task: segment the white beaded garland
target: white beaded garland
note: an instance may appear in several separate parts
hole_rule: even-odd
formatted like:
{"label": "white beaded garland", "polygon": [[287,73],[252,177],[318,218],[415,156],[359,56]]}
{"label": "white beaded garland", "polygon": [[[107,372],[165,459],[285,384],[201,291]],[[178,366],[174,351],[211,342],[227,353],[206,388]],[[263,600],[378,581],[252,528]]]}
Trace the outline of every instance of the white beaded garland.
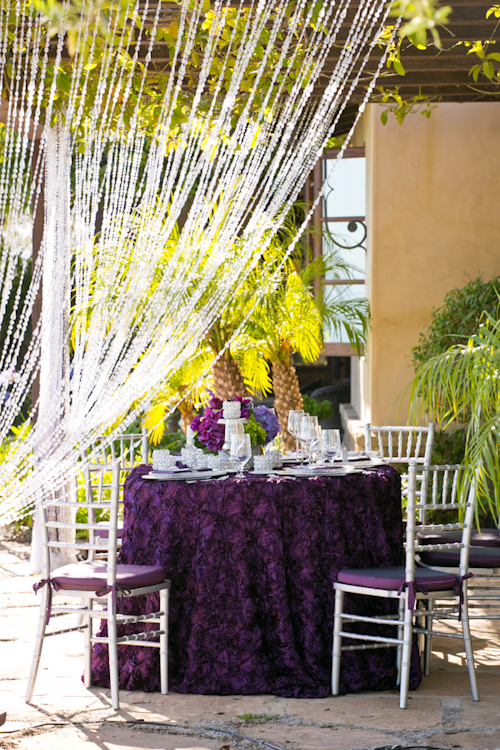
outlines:
{"label": "white beaded garland", "polygon": [[[2,228],[0,260],[0,324],[9,313],[0,360],[0,374],[18,372],[18,380],[0,381],[0,441],[4,440],[36,376],[40,374],[41,397],[30,412],[37,422],[29,437],[16,439],[0,473],[0,518],[7,523],[32,503],[35,492],[65,486],[66,463],[106,429],[108,443],[133,420],[154,391],[189,358],[280,227],[362,73],[386,16],[385,1],[359,0],[338,62],[316,103],[310,98],[349,10],[349,0],[324,4],[314,28],[307,25],[316,5],[299,0],[286,18],[286,3],[262,0],[247,9],[235,2],[236,19],[246,17],[241,35],[232,25],[216,76],[212,67],[229,3],[213,3],[213,16],[187,116],[173,135],[173,123],[203,11],[203,0],[183,0],[179,8],[177,39],[153,134],[146,135],[140,107],[146,100],[161,3],[151,13],[148,2],[131,1],[127,11],[130,23],[122,23],[122,3],[110,7],[107,37],[100,37],[98,27],[79,29],[66,110],[56,114],[55,103],[64,57],[65,36],[61,31],[53,41],[29,2],[0,1],[0,76],[8,58],[12,71],[0,174],[0,224]],[[17,242],[43,202],[45,217],[45,232],[28,291],[22,292],[29,242]],[[43,277],[44,290],[42,318],[21,361],[22,343]],[[255,82],[239,115],[235,116],[234,106],[251,63]],[[280,49],[267,93],[258,90],[273,50]],[[217,458],[186,449],[182,460],[211,467]],[[283,72],[298,58],[298,44],[304,49],[290,93]],[[178,239],[172,240],[179,216],[190,198],[191,206]],[[270,39],[259,60],[254,53],[265,29]],[[97,76],[89,65],[99,44],[100,59]],[[8,17],[14,20],[15,32],[10,40]],[[94,99],[89,105],[87,91],[95,84]],[[208,112],[203,109],[211,86]],[[147,51],[139,68],[140,49]],[[282,96],[272,99],[273,86]],[[73,350],[69,361],[68,336]],[[375,83],[368,85],[366,101]]]}

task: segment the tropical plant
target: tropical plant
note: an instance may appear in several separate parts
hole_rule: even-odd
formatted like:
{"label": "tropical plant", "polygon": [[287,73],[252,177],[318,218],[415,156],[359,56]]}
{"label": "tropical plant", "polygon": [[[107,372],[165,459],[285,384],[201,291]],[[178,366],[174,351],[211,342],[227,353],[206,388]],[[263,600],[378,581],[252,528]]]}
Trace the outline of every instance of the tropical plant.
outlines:
{"label": "tropical plant", "polygon": [[463,487],[465,491],[477,472],[478,480],[478,495],[483,507],[488,506],[494,518],[498,521],[500,506],[500,321],[485,312],[484,321],[466,344],[456,344],[443,353],[438,354],[417,367],[415,377],[410,387],[410,416],[414,418],[423,412],[431,412],[444,428],[455,423],[467,423],[464,463]]}
{"label": "tropical plant", "polygon": [[[274,270],[274,280],[256,308],[248,327],[249,348],[255,348],[272,369],[272,382],[275,398],[275,406],[281,426],[285,447],[292,448],[295,440],[286,429],[289,410],[302,408],[303,402],[295,369],[291,363],[291,354],[297,352],[307,362],[315,362],[323,347],[323,326],[328,325],[334,332],[339,332],[343,326],[350,340],[359,350],[365,342],[369,318],[369,306],[366,300],[343,300],[325,301],[322,296],[315,297],[313,285],[315,280],[323,277],[329,271],[341,271],[349,277],[354,269],[335,253],[331,253],[327,259],[320,257],[301,268],[298,263],[290,259]],[[254,387],[259,387],[264,393],[270,389],[268,383],[246,374]]]}
{"label": "tropical plant", "polygon": [[149,430],[151,442],[156,445],[161,442],[165,432],[165,418],[176,406],[179,410],[182,418],[182,426],[185,431],[195,417],[195,411],[202,405],[207,405],[210,399],[212,382],[207,374],[210,368],[211,354],[207,348],[201,348],[193,358],[179,368],[172,377],[167,380],[153,398],[151,406],[146,412],[143,421],[143,426]]}
{"label": "tropical plant", "polygon": [[231,305],[225,310],[207,333],[207,342],[214,356],[212,367],[212,374],[216,396],[223,401],[233,399],[237,396],[243,396],[247,395],[244,379],[238,362],[233,355],[236,345],[230,345],[231,340],[239,326],[244,320],[248,302],[248,292],[244,290],[236,295]]}

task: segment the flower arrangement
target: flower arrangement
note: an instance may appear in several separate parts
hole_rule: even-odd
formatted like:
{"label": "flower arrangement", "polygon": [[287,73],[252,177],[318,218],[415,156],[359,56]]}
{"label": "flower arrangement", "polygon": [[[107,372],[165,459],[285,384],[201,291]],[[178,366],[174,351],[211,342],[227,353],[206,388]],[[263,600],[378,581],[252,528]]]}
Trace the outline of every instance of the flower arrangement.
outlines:
{"label": "flower arrangement", "polygon": [[[190,426],[195,434],[195,444],[209,451],[218,451],[222,449],[225,437],[225,429],[224,424],[219,424],[219,420],[222,419],[223,411],[222,401],[214,397],[210,401],[203,414],[195,417]],[[280,430],[278,419],[271,409],[264,406],[259,406],[254,409],[250,398],[244,398],[236,396],[234,400],[241,401],[241,417],[247,420],[244,429],[250,436],[252,446],[264,445],[273,440]]]}

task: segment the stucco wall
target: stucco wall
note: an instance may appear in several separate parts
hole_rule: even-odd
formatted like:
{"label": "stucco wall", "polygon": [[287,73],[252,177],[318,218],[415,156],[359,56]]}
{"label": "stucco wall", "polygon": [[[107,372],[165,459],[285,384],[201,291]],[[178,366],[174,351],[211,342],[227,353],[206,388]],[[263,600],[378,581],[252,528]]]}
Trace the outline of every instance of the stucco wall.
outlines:
{"label": "stucco wall", "polygon": [[393,404],[412,378],[411,349],[417,342],[420,332],[430,322],[432,307],[439,307],[449,290],[482,273],[486,279],[500,274],[500,102],[479,104],[441,104],[428,120],[419,114],[408,116],[400,127],[393,117],[384,127],[380,121],[381,106],[369,105],[364,118],[368,168],[367,195],[368,253],[367,290],[372,306],[372,327],[365,366],[362,373],[365,398],[364,414],[373,424],[406,423],[406,406],[401,409]]}

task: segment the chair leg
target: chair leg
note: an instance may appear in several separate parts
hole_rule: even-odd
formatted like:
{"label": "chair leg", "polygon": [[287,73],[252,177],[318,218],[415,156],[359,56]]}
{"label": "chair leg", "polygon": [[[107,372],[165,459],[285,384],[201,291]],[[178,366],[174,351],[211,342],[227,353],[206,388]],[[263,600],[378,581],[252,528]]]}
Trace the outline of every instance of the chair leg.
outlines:
{"label": "chair leg", "polygon": [[339,633],[342,631],[342,617],[344,598],[344,591],[337,589],[335,593],[334,635],[333,636],[332,661],[332,695],[339,695],[340,671],[341,649],[341,644],[342,638]]}
{"label": "chair leg", "polygon": [[[86,620],[86,629],[84,632],[84,683],[86,688],[90,688],[92,685],[92,644],[91,640],[92,636],[93,618],[89,615],[80,615],[79,617]],[[93,599],[89,599],[86,603],[89,609],[93,609]]]}
{"label": "chair leg", "polygon": [[[432,635],[425,633],[424,636],[424,649],[423,672],[424,676],[429,676],[430,672],[430,667],[432,648]],[[433,619],[432,615],[426,615],[424,621],[426,630],[431,630],[432,628]],[[425,609],[428,611],[434,607],[436,603],[426,598],[425,603]]]}
{"label": "chair leg", "polygon": [[413,627],[412,619],[413,615],[412,611],[408,607],[408,592],[406,592],[404,599],[404,618],[403,641],[401,672],[400,695],[400,708],[406,708],[408,699],[411,658],[412,645]]}
{"label": "chair leg", "polygon": [[110,679],[112,706],[113,710],[119,710],[119,691],[118,668],[117,628],[116,609],[113,605],[111,596],[108,599],[108,610],[111,614],[108,618],[108,647],[109,661]]}
{"label": "chair leg", "polygon": [[472,697],[474,701],[479,701],[479,696],[476,677],[474,658],[470,629],[470,623],[468,609],[468,602],[466,582],[464,582],[464,600],[462,606],[462,622],[463,636],[467,662]]}
{"label": "chair leg", "polygon": [[39,616],[35,646],[25,697],[25,702],[30,702],[32,697],[40,660],[45,633],[49,598],[49,590],[47,584],[42,590],[42,600],[40,606]]}
{"label": "chair leg", "polygon": [[160,638],[160,668],[161,690],[161,694],[166,695],[168,694],[168,620],[169,598],[169,592],[167,588],[160,591],[160,610],[163,613],[160,618],[160,630],[164,631]]}
{"label": "chair leg", "polygon": [[[403,645],[398,643],[397,650],[397,686],[400,686],[401,682],[401,673],[402,651]],[[400,622],[403,622],[404,616],[404,608],[405,604],[404,599],[400,598],[398,604],[398,618]],[[397,630],[397,637],[399,640],[403,640],[403,636],[404,630],[403,625],[399,624]]]}

